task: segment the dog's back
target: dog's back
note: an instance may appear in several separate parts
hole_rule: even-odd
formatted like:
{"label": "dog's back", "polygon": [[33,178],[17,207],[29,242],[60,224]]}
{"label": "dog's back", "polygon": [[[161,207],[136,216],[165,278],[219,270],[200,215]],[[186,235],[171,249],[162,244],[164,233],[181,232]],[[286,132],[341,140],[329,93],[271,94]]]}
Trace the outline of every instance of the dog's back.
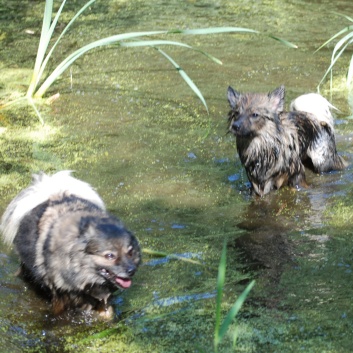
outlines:
{"label": "dog's back", "polygon": [[37,206],[42,203],[48,200],[51,196],[61,194],[65,192],[68,194],[73,194],[91,201],[103,210],[105,209],[104,203],[94,189],[88,184],[71,176],[71,171],[65,170],[57,173],[51,176],[43,173],[32,175],[32,184],[28,187],[20,192],[10,203],[2,217],[0,227],[5,243],[11,245],[16,235],[20,223],[24,216]]}
{"label": "dog's back", "polygon": [[320,173],[335,170],[343,170],[348,164],[337,154],[334,126],[334,120],[330,109],[337,109],[319,94],[314,93],[311,93],[300,96],[290,103],[290,112],[287,117],[292,120],[298,129],[299,140],[301,141],[301,159],[307,164],[316,172]]}

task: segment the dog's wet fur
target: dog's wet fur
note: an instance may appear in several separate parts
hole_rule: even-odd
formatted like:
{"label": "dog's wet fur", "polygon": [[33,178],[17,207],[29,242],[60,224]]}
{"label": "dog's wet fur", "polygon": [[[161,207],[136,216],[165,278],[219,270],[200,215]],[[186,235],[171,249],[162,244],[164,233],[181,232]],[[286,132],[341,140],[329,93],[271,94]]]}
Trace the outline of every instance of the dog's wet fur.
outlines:
{"label": "dog's wet fur", "polygon": [[229,131],[236,136],[236,144],[239,156],[251,184],[251,192],[262,197],[271,191],[287,185],[296,188],[306,187],[305,170],[304,165],[309,166],[317,173],[328,172],[334,170],[340,170],[346,168],[346,162],[337,154],[333,121],[330,109],[332,105],[323,97],[318,94],[300,96],[292,102],[290,112],[284,111],[285,89],[283,85],[268,94],[258,93],[239,93],[231,87],[228,88],[228,99],[231,109],[228,116]]}
{"label": "dog's wet fur", "polygon": [[49,293],[54,314],[60,314],[67,309],[96,310],[103,316],[110,318],[113,312],[109,300],[113,292],[130,287],[132,278],[142,260],[139,244],[135,236],[123,226],[120,220],[106,212],[104,203],[90,185],[71,176],[69,171],[62,171],[50,176],[44,174],[34,175],[32,184],[18,195],[9,205],[2,218],[1,228],[5,243],[14,244],[21,260],[20,274],[43,293]]}

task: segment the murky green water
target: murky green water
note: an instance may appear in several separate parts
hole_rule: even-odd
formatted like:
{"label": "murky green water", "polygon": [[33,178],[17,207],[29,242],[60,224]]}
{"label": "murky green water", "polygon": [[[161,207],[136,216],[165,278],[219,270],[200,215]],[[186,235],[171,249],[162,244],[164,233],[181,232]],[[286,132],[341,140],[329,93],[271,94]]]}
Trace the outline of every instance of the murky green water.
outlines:
{"label": "murky green water", "polygon": [[[191,77],[203,92],[210,110],[209,115],[171,66],[153,49],[130,49],[114,48],[90,53],[72,67],[51,89],[47,96],[60,92],[61,97],[49,107],[41,107],[47,123],[42,128],[27,107],[0,113],[0,168],[1,212],[21,188],[28,184],[31,173],[41,170],[52,172],[62,169],[76,170],[76,176],[89,182],[99,191],[110,211],[120,217],[138,237],[143,247],[199,261],[200,265],[169,258],[159,259],[146,255],[131,289],[116,296],[115,306],[118,317],[114,323],[103,323],[80,315],[55,318],[51,315],[49,303],[38,297],[19,279],[14,276],[19,261],[13,251],[1,245],[0,262],[0,347],[2,352],[87,352],[211,352],[215,320],[215,290],[218,265],[224,238],[228,243],[227,272],[223,311],[225,315],[250,278],[256,278],[256,285],[221,348],[220,352],[351,352],[353,339],[352,280],[352,169],[320,176],[308,172],[309,189],[296,192],[286,189],[257,200],[247,197],[247,180],[236,154],[234,139],[226,133],[227,102],[226,91],[229,84],[240,90],[269,91],[284,83],[287,88],[287,104],[295,96],[315,89],[329,63],[332,47],[313,54],[316,48],[344,26],[343,21],[330,10],[352,15],[353,5],[350,1],[203,1],[135,1],[114,0],[97,2],[68,35],[56,55],[58,62],[77,47],[107,35],[141,30],[222,26],[245,26],[280,36],[297,44],[298,50],[290,49],[268,38],[243,35],[221,35],[190,37],[174,37],[209,52],[223,61],[222,67],[194,52],[172,48],[165,48]],[[0,1],[1,99],[25,90],[34,61],[40,30],[42,2],[23,1],[21,5]],[[338,149],[348,161],[352,160],[352,130],[351,113],[345,93],[334,92],[333,103],[343,111],[337,118]],[[63,19],[66,23],[83,1],[69,3]],[[335,73],[344,76],[346,64],[343,59]],[[238,340],[236,349],[232,349],[232,337],[237,326]]]}

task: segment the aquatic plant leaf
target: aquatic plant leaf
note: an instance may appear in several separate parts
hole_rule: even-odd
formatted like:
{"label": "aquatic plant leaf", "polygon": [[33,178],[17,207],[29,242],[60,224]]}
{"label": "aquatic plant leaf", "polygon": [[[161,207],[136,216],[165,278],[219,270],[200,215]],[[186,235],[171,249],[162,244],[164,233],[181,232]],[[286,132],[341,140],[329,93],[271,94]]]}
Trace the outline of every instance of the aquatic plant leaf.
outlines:
{"label": "aquatic plant leaf", "polygon": [[[339,40],[336,44],[333,50],[331,58],[331,62],[328,69],[327,69],[317,87],[318,92],[321,84],[325,81],[324,80],[330,72],[330,88],[332,91],[333,74],[332,70],[334,66],[337,61],[341,56],[347,47],[353,43],[353,24],[344,28],[331,37],[316,50],[315,53],[320,50],[328,44],[334,40],[349,31],[349,33]],[[352,58],[349,63],[347,75],[347,86],[350,86],[353,78],[353,65]],[[351,22],[353,22],[353,18],[336,12],[333,13],[346,19]]]}
{"label": "aquatic plant leaf", "polygon": [[171,57],[158,47],[155,47],[156,51],[157,50],[169,60],[174,66],[178,72],[182,77],[184,80],[194,92],[205,106],[207,113],[209,112],[208,107],[204,98],[202,94],[198,88],[186,73]]}
{"label": "aquatic plant leaf", "polygon": [[208,53],[184,43],[174,41],[164,40],[148,40],[150,41],[145,40],[147,41],[126,42],[119,42],[118,45],[124,47],[130,47],[149,46],[168,45],[179,46],[194,50],[204,55],[210,59],[218,64],[222,65],[223,64],[220,60]]}
{"label": "aquatic plant leaf", "polygon": [[260,32],[255,30],[246,28],[238,27],[212,27],[210,28],[191,29],[183,30],[177,29],[169,30],[168,33],[176,33],[190,35],[216,34],[223,33],[233,33],[231,32],[242,33],[240,32],[259,34]]}
{"label": "aquatic plant leaf", "polygon": [[235,317],[238,313],[242,306],[249,293],[253,287],[256,281],[252,281],[245,289],[242,293],[238,298],[232,307],[223,321],[221,326],[219,330],[219,341],[221,341],[228,330],[233,321]]}
{"label": "aquatic plant leaf", "polygon": [[[54,50],[59,43],[64,34],[65,34],[74,22],[90,5],[96,1],[97,0],[91,0],[85,4],[74,16],[71,20],[65,27],[58,38],[53,45],[43,61],[41,65],[40,69],[38,73],[38,81],[35,83],[38,84],[39,80],[42,76],[48,62]],[[50,34],[50,38],[57,23],[58,18],[61,13],[62,8],[61,7],[57,13],[52,25],[53,29],[51,33]]]}
{"label": "aquatic plant leaf", "polygon": [[[45,4],[44,14],[43,19],[41,34],[38,47],[37,54],[31,81],[28,90],[27,94],[28,96],[32,95],[39,79],[38,74],[39,71],[49,43],[50,38],[49,34],[51,22],[52,13],[53,5],[53,0],[47,0]],[[65,2],[67,0],[63,0],[62,7]]]}
{"label": "aquatic plant leaf", "polygon": [[31,97],[28,97],[28,101],[30,105],[31,105],[39,119],[42,125],[44,125],[44,121],[42,117],[33,100]]}
{"label": "aquatic plant leaf", "polygon": [[215,330],[214,337],[214,348],[217,353],[218,346],[221,340],[220,334],[221,316],[221,305],[225,280],[226,266],[226,242],[224,242],[220,261],[218,270],[217,285],[216,308]]}
{"label": "aquatic plant leaf", "polygon": [[182,261],[198,265],[203,265],[200,261],[194,260],[187,257],[175,254],[170,254],[163,252],[150,249],[146,248],[143,248],[142,252],[153,256],[160,257],[164,257],[168,258]]}
{"label": "aquatic plant leaf", "polygon": [[[329,73],[331,72],[332,75],[332,70],[335,64],[347,47],[353,42],[353,38],[348,41],[338,53],[337,54],[337,50],[339,50],[343,44],[347,39],[348,35],[341,40],[337,43],[333,51],[331,59],[331,63],[327,70],[326,71],[318,85],[318,90],[319,88],[319,87],[323,82]],[[350,33],[349,37],[353,37],[353,32],[351,33]],[[331,84],[332,82],[332,76],[331,78]]]}
{"label": "aquatic plant leaf", "polygon": [[314,53],[318,52],[320,50],[335,39],[344,33],[348,32],[352,30],[353,30],[353,26],[349,26],[345,28],[338,32],[323,44],[317,49],[316,49]]}
{"label": "aquatic plant leaf", "polygon": [[269,35],[267,36],[291,48],[296,48],[294,49],[298,48],[298,46],[288,41],[278,37],[271,35]]}
{"label": "aquatic plant leaf", "polygon": [[353,55],[352,55],[349,66],[347,76],[347,86],[349,87],[351,84],[353,77]]}
{"label": "aquatic plant leaf", "polygon": [[[259,31],[247,28],[237,27],[215,27],[213,28],[192,29],[186,30],[172,30],[168,32],[171,33],[175,33],[198,35],[208,34],[231,33],[245,33],[262,34]],[[280,42],[285,45],[292,48],[298,48],[298,46],[288,41],[272,35],[269,35],[265,34],[265,36],[267,36],[275,40]]]}
{"label": "aquatic plant leaf", "polygon": [[345,18],[351,22],[353,22],[353,18],[348,16],[344,14],[343,14],[333,11],[332,13]]}

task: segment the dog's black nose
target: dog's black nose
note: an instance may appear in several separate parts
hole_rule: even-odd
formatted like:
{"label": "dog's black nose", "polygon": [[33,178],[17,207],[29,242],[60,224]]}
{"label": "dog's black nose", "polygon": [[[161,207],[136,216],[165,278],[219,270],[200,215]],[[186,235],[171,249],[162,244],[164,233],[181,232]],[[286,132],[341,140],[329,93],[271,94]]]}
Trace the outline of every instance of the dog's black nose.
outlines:
{"label": "dog's black nose", "polygon": [[129,265],[127,269],[126,270],[127,273],[130,277],[134,275],[136,271],[136,266],[132,265]]}
{"label": "dog's black nose", "polygon": [[232,130],[237,131],[239,130],[241,125],[238,121],[234,121],[231,126],[232,128]]}

